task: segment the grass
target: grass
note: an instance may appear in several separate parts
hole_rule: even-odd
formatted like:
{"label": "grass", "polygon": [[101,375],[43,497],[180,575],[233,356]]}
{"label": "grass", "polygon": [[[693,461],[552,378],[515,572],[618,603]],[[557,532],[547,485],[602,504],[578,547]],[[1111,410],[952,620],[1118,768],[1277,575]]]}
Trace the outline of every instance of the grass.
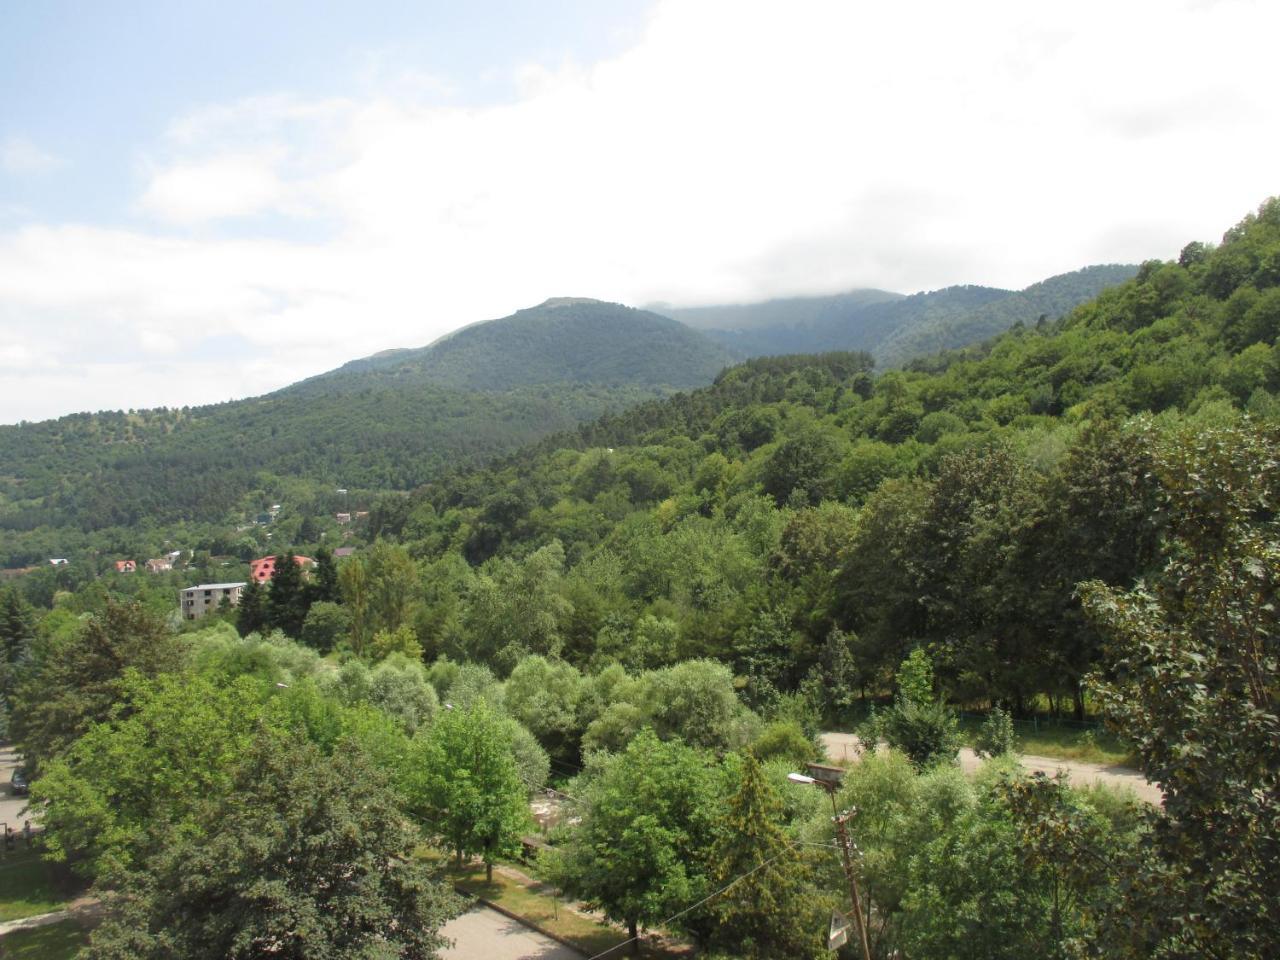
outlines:
{"label": "grass", "polygon": [[[484,865],[466,865],[460,870],[455,866],[448,867],[447,876],[458,890],[469,895],[479,897],[497,905],[537,927],[551,933],[592,956],[619,945],[626,940],[625,933],[613,926],[576,913],[543,889],[527,886],[496,872],[492,883],[486,883]],[[640,956],[654,958],[674,958],[682,955],[655,948],[645,943]],[[610,956],[629,956],[625,947]],[[520,866],[521,872],[528,872],[526,867]]]}
{"label": "grass", "polygon": [[68,920],[33,929],[17,931],[0,938],[0,956],[7,960],[72,960],[88,940],[88,930],[76,921]]}
{"label": "grass", "polygon": [[0,922],[24,918],[50,912],[59,908],[70,896],[56,884],[52,868],[40,858],[36,850],[22,849],[7,853],[0,863]]}
{"label": "grass", "polygon": [[[1015,726],[1019,752],[1023,754],[1109,765],[1133,765],[1127,748],[1120,740],[1104,730],[1084,729],[1042,721],[1034,725],[1028,721],[1016,721]],[[983,722],[977,718],[967,717],[960,720],[961,732],[966,745],[973,746]]]}

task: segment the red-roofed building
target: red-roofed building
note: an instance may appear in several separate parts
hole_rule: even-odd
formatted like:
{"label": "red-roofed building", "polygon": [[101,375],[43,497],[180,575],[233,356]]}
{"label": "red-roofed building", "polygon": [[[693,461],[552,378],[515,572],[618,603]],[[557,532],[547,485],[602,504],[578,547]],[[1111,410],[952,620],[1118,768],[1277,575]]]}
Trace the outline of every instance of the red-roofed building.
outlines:
{"label": "red-roofed building", "polygon": [[115,569],[120,573],[131,573],[136,572],[137,562],[133,560],[117,560],[115,563]]}
{"label": "red-roofed building", "polygon": [[[251,561],[251,576],[260,583],[266,583],[270,581],[275,571],[277,556],[271,555]],[[314,561],[310,558],[303,556],[295,556],[295,561],[299,567],[308,568],[314,565]]]}

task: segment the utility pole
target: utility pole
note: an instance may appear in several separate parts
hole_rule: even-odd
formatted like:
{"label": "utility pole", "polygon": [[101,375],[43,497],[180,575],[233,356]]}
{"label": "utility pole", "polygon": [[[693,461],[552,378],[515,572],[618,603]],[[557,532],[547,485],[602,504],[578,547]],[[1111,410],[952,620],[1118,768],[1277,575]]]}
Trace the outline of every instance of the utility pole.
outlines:
{"label": "utility pole", "polygon": [[[852,844],[846,828],[846,823],[856,815],[856,808],[837,814],[833,816],[844,869],[849,886],[855,921],[859,936],[864,960],[871,960],[868,938],[860,896],[852,861]],[[835,790],[829,790],[833,805],[833,813],[835,808]]]}
{"label": "utility pole", "polygon": [[853,864],[853,845],[845,825],[856,815],[856,807],[840,813],[836,805],[836,795],[844,770],[817,764],[809,764],[808,769],[818,777],[793,773],[788,775],[789,781],[819,786],[827,792],[831,800],[838,845],[843,867],[849,887],[854,919],[859,937],[863,960],[871,960],[871,955],[865,919]]}

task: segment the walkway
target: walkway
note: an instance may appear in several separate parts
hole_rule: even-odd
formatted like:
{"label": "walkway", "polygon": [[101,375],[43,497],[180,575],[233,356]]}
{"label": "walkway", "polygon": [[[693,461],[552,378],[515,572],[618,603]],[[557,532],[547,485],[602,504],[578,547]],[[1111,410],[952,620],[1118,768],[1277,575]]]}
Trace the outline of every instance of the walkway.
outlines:
{"label": "walkway", "polygon": [[442,934],[454,940],[454,946],[443,951],[443,960],[582,960],[583,955],[488,907],[477,906],[442,927]]}
{"label": "walkway", "polygon": [[[41,927],[71,919],[86,921],[95,920],[101,912],[100,903],[95,897],[82,897],[69,903],[64,908],[50,912],[0,923],[0,937],[17,931]],[[0,949],[0,957],[4,951]]]}

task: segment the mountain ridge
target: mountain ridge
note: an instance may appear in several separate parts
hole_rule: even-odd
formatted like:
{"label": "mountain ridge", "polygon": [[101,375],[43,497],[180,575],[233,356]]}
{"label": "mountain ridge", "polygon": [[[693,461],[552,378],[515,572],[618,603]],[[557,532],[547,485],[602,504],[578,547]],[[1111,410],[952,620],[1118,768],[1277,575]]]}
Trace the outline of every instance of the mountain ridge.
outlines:
{"label": "mountain ridge", "polygon": [[1035,323],[1041,315],[1055,320],[1106,288],[1137,275],[1137,265],[1102,263],[1046,278],[1018,291],[977,285],[958,285],[906,295],[866,287],[828,296],[783,298],[753,303],[705,306],[690,308],[665,307],[664,314],[696,327],[742,358],[795,353],[817,353],[832,350],[867,350],[881,368],[896,367],[917,356],[979,342],[1019,323]]}
{"label": "mountain ridge", "polygon": [[421,348],[401,348],[350,361],[340,367],[282,389],[288,391],[321,389],[334,386],[349,376],[428,381],[454,389],[491,391],[550,383],[636,383],[656,387],[688,388],[709,382],[723,367],[735,362],[732,354],[709,338],[668,317],[616,303],[580,297],[553,297],[535,306],[521,309],[506,317],[474,323],[447,333]]}

